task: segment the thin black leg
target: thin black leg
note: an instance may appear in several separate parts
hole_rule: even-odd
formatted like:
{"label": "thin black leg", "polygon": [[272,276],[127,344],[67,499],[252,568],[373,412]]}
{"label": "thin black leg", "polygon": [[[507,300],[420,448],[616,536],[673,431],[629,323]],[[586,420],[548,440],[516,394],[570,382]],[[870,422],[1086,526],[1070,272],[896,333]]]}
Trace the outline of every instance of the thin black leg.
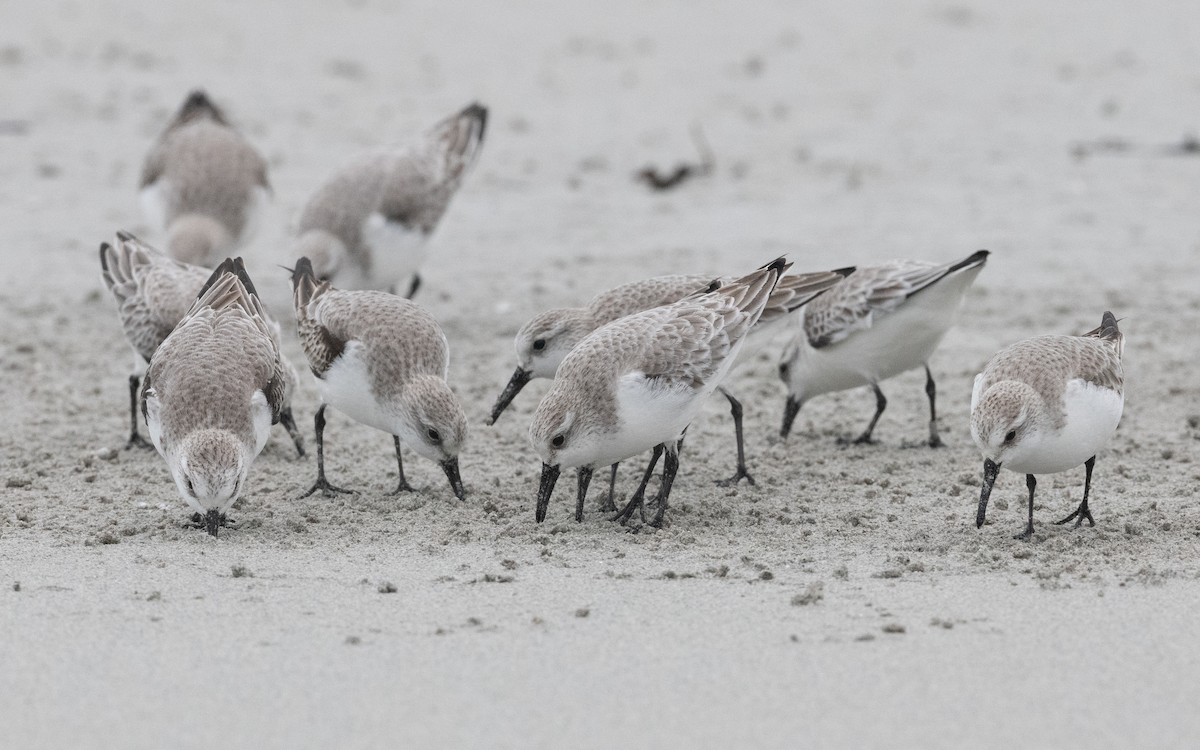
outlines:
{"label": "thin black leg", "polygon": [[664,467],[661,486],[659,494],[659,504],[655,518],[651,521],[651,525],[659,529],[665,524],[665,516],[668,509],[668,499],[679,464],[677,452],[668,450],[664,460]]}
{"label": "thin black leg", "polygon": [[607,494],[606,499],[601,505],[600,512],[615,512],[617,509],[615,505],[615,484],[619,463],[613,463],[610,468],[610,481]]}
{"label": "thin black leg", "polygon": [[142,448],[153,448],[152,443],[141,436],[138,430],[138,423],[139,389],[140,381],[139,376],[132,374],[129,377],[131,425],[131,433],[125,447],[127,449],[135,447]]}
{"label": "thin black leg", "polygon": [[937,426],[936,401],[936,386],[929,366],[926,363],[925,368],[927,378],[925,389],[929,402],[930,408],[929,437],[929,445],[934,448],[943,447],[944,444],[939,435]]}
{"label": "thin black leg", "polygon": [[629,520],[634,509],[641,509],[645,492],[649,481],[652,476],[657,463],[663,452],[662,444],[654,446],[651,459],[644,473],[638,488],[627,504],[612,520],[624,523]]}
{"label": "thin black leg", "polygon": [[593,469],[588,467],[581,466],[577,470],[578,486],[576,511],[575,518],[577,522],[582,522],[583,518],[583,510],[588,486],[592,477]]}
{"label": "thin black leg", "polygon": [[1036,477],[1032,474],[1026,474],[1026,480],[1029,494],[1028,503],[1028,513],[1027,524],[1023,532],[1014,536],[1014,538],[1022,540],[1029,540],[1033,534],[1033,515],[1034,497],[1036,485]]}
{"label": "thin black leg", "polygon": [[715,481],[718,486],[735,486],[743,477],[751,485],[755,484],[753,477],[749,474],[745,462],[744,453],[743,412],[742,403],[724,388],[719,388],[720,392],[726,397],[730,404],[730,409],[735,428],[735,433],[737,457],[737,462],[734,474],[729,478]]}
{"label": "thin black leg", "polygon": [[866,430],[852,442],[856,444],[869,444],[873,442],[872,437],[873,430],[885,409],[887,404],[887,400],[878,385],[873,383],[872,385],[876,398],[876,411]]}
{"label": "thin black leg", "polygon": [[1095,461],[1094,455],[1085,462],[1085,484],[1082,502],[1074,512],[1056,523],[1060,525],[1076,519],[1075,528],[1079,528],[1084,520],[1086,519],[1092,528],[1096,525],[1088,507],[1088,501],[1090,489],[1090,483]]}
{"label": "thin black leg", "polygon": [[333,486],[326,479],[324,467],[323,442],[323,433],[325,425],[324,411],[327,405],[322,404],[317,411],[314,420],[318,467],[318,476],[316,481],[313,485],[301,498],[307,497],[320,489],[325,497],[332,497],[337,493],[352,494],[353,491]]}
{"label": "thin black leg", "polygon": [[413,492],[416,490],[407,481],[404,474],[401,450],[401,444],[398,436],[393,436],[398,468],[398,484],[395,490],[388,494],[393,495],[398,495],[405,492]]}

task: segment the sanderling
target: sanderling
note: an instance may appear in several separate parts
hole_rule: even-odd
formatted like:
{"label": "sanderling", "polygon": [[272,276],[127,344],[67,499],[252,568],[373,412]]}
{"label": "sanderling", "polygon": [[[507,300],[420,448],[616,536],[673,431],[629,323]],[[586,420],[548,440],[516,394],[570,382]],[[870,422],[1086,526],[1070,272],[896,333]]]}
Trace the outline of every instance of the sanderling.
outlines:
{"label": "sanderling", "polygon": [[279,420],[283,406],[284,374],[275,338],[252,283],[239,259],[227,259],[216,268],[188,312],[152,355],[142,388],[142,409],[153,444],[167,462],[182,498],[198,513],[208,533],[216,537],[226,511],[235,502],[245,483],[251,465],[267,441],[271,425]]}
{"label": "sanderling", "polygon": [[419,272],[425,256],[425,245],[481,149],[488,109],[476,103],[438,123],[417,141],[402,148],[373,153],[348,164],[317,189],[304,208],[299,220],[296,256],[309,258],[319,279],[327,280],[340,289],[375,289],[396,292],[398,283],[409,281],[406,297],[413,297],[421,282]]}
{"label": "sanderling", "polygon": [[582,520],[583,503],[594,467],[610,465],[660,445],[666,454],[658,512],[652,524],[662,526],[673,481],[678,468],[677,447],[685,429],[729,371],[751,327],[757,322],[781,274],[790,266],[781,258],[745,277],[710,292],[697,293],[674,303],[629,315],[602,326],[579,342],[560,363],[553,385],[538,407],[530,427],[530,439],[543,464],[536,509],[536,521],[542,522],[561,468],[579,467],[576,520]]}
{"label": "sanderling", "polygon": [[233,249],[245,242],[253,231],[254,221],[270,194],[266,161],[229,122],[223,112],[200,90],[190,94],[145,160],[140,181],[140,196],[143,210],[150,222],[166,234],[166,250],[175,259],[211,268]]}
{"label": "sanderling", "polygon": [[1049,335],[1023,340],[996,353],[975,380],[972,395],[971,433],[984,458],[984,478],[976,519],[977,527],[983,526],[989,496],[1001,466],[1025,475],[1029,494],[1027,526],[1016,538],[1029,539],[1033,532],[1033,508],[1036,474],[1063,472],[1083,464],[1086,472],[1082,502],[1074,512],[1056,523],[1064,524],[1075,518],[1077,528],[1085,521],[1095,526],[1088,504],[1091,476],[1097,453],[1114,434],[1123,412],[1123,336],[1111,311],[1103,313],[1101,326],[1081,336]]}
{"label": "sanderling", "polygon": [[778,373],[789,389],[780,435],[786,438],[804,401],[821,394],[869,384],[876,395],[876,412],[866,429],[854,442],[871,443],[873,431],[887,403],[878,382],[923,365],[927,376],[925,389],[930,403],[929,444],[934,447],[943,445],[937,430],[934,380],[927,362],[954,321],[955,314],[965,294],[985,263],[989,252],[981,249],[962,261],[941,265],[915,260],[897,260],[877,266],[859,268],[843,282],[802,309],[800,331],[783,352]]}
{"label": "sanderling", "polygon": [[[578,342],[602,325],[631,314],[678,301],[691,294],[703,291],[713,291],[734,279],[697,275],[670,275],[631,282],[596,295],[585,307],[552,309],[536,315],[519,330],[515,338],[518,365],[493,408],[487,424],[493,424],[527,383],[534,378],[553,378],[563,359]],[[759,349],[752,342],[766,342],[769,337],[765,334],[793,312],[839,281],[854,269],[840,269],[836,271],[788,275],[780,278],[760,318],[735,363],[734,369]],[[741,403],[723,386],[720,391],[729,401],[734,424],[737,453],[737,469],[733,477],[717,482],[724,485],[734,484],[743,477],[754,484],[745,466]],[[616,468],[614,464],[610,478],[609,495],[601,510],[615,510],[613,499]]]}
{"label": "sanderling", "polygon": [[332,486],[325,478],[323,451],[324,411],[329,404],[357,421],[393,435],[400,480],[394,494],[412,490],[405,477],[401,453],[401,440],[426,459],[440,463],[457,498],[466,497],[459,473],[458,455],[468,435],[463,408],[447,383],[448,365],[448,341],[435,319],[418,304],[383,291],[341,291],[315,277],[310,260],[299,258],[292,277],[298,331],[323,401],[315,415],[318,479],[304,496],[321,489],[325,495],[346,490]]}
{"label": "sanderling", "polygon": [[[118,231],[115,244],[101,243],[100,250],[102,277],[106,286],[118,302],[118,314],[125,334],[133,350],[133,371],[129,377],[131,432],[126,447],[151,447],[138,432],[139,381],[155,351],[190,309],[212,272],[203,268],[173,260],[128,232]],[[282,354],[279,324],[263,313],[280,354],[285,380],[285,388],[279,420],[291,437],[300,456],[304,455],[303,438],[293,420],[291,401],[298,379],[295,369]]]}

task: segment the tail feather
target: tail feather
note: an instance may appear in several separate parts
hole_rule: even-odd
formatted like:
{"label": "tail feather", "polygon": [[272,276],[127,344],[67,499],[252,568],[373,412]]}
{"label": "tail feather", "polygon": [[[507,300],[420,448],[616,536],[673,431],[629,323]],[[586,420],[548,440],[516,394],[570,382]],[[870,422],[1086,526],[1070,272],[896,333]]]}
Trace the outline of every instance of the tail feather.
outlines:
{"label": "tail feather", "polygon": [[731,297],[738,308],[752,316],[753,320],[757,321],[767,304],[782,275],[791,267],[791,263],[782,256],[745,276],[721,287],[716,292]]}
{"label": "tail feather", "polygon": [[152,264],[154,260],[151,254],[154,251],[129,232],[118,230],[116,244],[101,243],[99,253],[103,280],[110,291],[119,298],[123,299],[136,291],[138,281],[135,277],[135,269]]}
{"label": "tail feather", "polygon": [[307,317],[305,312],[312,300],[325,292],[330,286],[327,281],[320,281],[316,276],[311,261],[305,256],[298,259],[292,272],[293,295],[295,311],[298,319]]}
{"label": "tail feather", "polygon": [[1100,326],[1081,335],[1083,337],[1097,338],[1113,345],[1119,358],[1123,353],[1124,337],[1118,326],[1119,320],[1109,311],[1105,311],[1102,316],[1102,320]]}
{"label": "tail feather", "polygon": [[190,92],[178,111],[173,121],[173,125],[179,125],[200,117],[207,117],[223,125],[229,125],[224,113],[208,96],[202,89],[196,89]]}

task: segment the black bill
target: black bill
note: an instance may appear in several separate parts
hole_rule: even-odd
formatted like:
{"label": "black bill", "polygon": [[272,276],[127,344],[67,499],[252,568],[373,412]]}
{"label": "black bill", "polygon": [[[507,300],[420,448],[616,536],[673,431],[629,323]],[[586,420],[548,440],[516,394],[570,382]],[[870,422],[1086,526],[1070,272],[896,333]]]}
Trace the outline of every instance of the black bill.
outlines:
{"label": "black bill", "polygon": [[538,492],[535,516],[536,522],[540,523],[544,521],[551,496],[560,472],[560,466],[553,466],[543,463],[540,483]]}
{"label": "black bill", "polygon": [[512,401],[532,378],[532,372],[519,367],[514,372],[508,383],[498,398],[489,418],[487,424],[494,424],[499,417]]}
{"label": "black bill", "polygon": [[985,524],[986,509],[992,489],[1001,466],[990,459],[985,459],[983,483],[977,512],[976,523],[978,529]]}

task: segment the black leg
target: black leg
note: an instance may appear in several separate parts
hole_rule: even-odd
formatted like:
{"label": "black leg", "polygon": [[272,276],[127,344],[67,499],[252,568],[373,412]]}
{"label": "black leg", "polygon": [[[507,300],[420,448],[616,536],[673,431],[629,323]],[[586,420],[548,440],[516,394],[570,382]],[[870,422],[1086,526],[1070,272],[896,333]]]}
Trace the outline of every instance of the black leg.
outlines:
{"label": "black leg", "polygon": [[927,378],[925,389],[929,402],[930,408],[929,437],[929,445],[934,448],[943,447],[944,444],[939,435],[937,425],[936,404],[936,386],[929,367],[926,363],[925,368]]}
{"label": "black leg", "polygon": [[661,487],[659,494],[659,505],[655,518],[651,521],[651,525],[660,529],[665,523],[665,516],[668,509],[668,499],[678,467],[678,452],[667,450],[664,462],[664,468]]}
{"label": "black leg", "polygon": [[741,403],[731,394],[723,388],[719,388],[720,392],[726,397],[730,404],[731,415],[734,421],[737,457],[737,463],[734,474],[727,479],[717,480],[716,484],[720,486],[736,486],[739,481],[744,478],[751,485],[755,484],[753,477],[748,473],[744,456],[744,437],[742,420],[743,410]]}
{"label": "black leg", "polygon": [[615,512],[617,509],[615,505],[615,484],[619,463],[613,463],[610,468],[610,481],[606,499],[601,505],[600,512]]}
{"label": "black leg", "polygon": [[135,447],[146,449],[147,448],[153,448],[152,443],[141,436],[138,430],[138,410],[140,394],[139,389],[140,380],[138,376],[130,374],[129,378],[131,421],[131,433],[125,447],[127,449]]}
{"label": "black leg", "polygon": [[422,279],[419,273],[414,273],[410,286],[406,295],[407,299],[412,299],[422,284]]}
{"label": "black leg", "polygon": [[624,523],[630,519],[635,508],[641,509],[646,488],[663,450],[662,444],[654,446],[651,459],[644,473],[638,488],[627,504],[612,520]]}
{"label": "black leg", "polygon": [[1029,493],[1028,504],[1028,513],[1027,524],[1023,532],[1014,536],[1015,539],[1028,540],[1033,536],[1033,515],[1034,497],[1036,485],[1036,477],[1032,474],[1026,474],[1026,480]]}
{"label": "black leg", "polygon": [[325,425],[324,413],[326,405],[322,404],[316,413],[314,420],[318,468],[318,476],[316,481],[313,485],[301,498],[307,497],[320,489],[325,497],[332,497],[337,493],[352,494],[351,490],[336,487],[330,484],[325,477],[323,447],[323,432]]}
{"label": "black leg", "polygon": [[305,453],[303,437],[296,425],[291,408],[289,406],[281,411],[280,422],[288,433],[292,440],[297,451],[298,457],[303,457]]}
{"label": "black leg", "polygon": [[1085,462],[1085,484],[1082,502],[1074,512],[1056,523],[1060,525],[1076,519],[1075,528],[1079,528],[1084,520],[1086,519],[1092,528],[1096,525],[1088,507],[1088,501],[1090,489],[1090,483],[1095,461],[1094,455]]}
{"label": "black leg", "polygon": [[885,409],[887,404],[887,400],[878,385],[873,383],[872,385],[876,398],[876,411],[871,421],[866,429],[862,434],[852,441],[855,444],[869,444],[873,442],[872,437],[873,430]]}
{"label": "black leg", "polygon": [[593,468],[580,466],[577,470],[578,485],[577,498],[577,502],[575,518],[577,522],[582,522],[583,518],[583,509],[588,487],[593,473]]}
{"label": "black leg", "polygon": [[398,495],[404,492],[413,492],[416,490],[407,481],[404,473],[399,436],[393,436],[398,468],[398,473],[399,477],[396,489],[388,494],[393,495]]}

